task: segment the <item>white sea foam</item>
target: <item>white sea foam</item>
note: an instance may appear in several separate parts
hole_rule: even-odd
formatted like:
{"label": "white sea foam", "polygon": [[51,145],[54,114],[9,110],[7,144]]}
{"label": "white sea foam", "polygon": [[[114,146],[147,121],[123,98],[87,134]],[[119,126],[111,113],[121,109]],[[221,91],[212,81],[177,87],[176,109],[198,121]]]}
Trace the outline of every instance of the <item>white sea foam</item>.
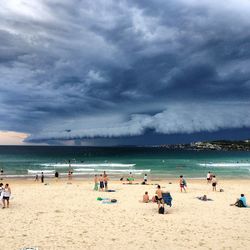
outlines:
{"label": "white sea foam", "polygon": [[142,173],[149,172],[152,170],[150,169],[137,169],[139,170],[131,169],[89,169],[75,168],[77,169],[73,169],[73,171],[80,172],[91,172],[89,171],[97,172],[101,172],[106,171],[108,173],[131,173],[129,172],[134,173]]}
{"label": "white sea foam", "polygon": [[55,172],[55,170],[42,170],[44,169],[38,170],[31,170],[27,169],[29,175],[30,174],[41,174],[43,172],[45,174],[51,174]]}
{"label": "white sea foam", "polygon": [[85,163],[70,163],[72,164],[66,163],[43,163],[45,164],[40,164],[40,166],[48,167],[59,168],[68,168],[69,166],[73,168],[94,168],[103,167],[120,168],[124,168],[133,167],[137,164],[130,164],[112,163],[93,163],[89,164]]}
{"label": "white sea foam", "polygon": [[223,167],[228,168],[226,167],[231,168],[250,168],[250,163],[201,163],[198,165],[205,167]]}

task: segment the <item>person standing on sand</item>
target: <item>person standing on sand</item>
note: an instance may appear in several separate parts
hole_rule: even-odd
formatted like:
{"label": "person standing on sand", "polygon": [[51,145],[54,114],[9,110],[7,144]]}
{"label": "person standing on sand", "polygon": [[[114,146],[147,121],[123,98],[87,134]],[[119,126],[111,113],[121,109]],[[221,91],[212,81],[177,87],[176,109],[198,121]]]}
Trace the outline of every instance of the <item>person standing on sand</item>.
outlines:
{"label": "person standing on sand", "polygon": [[211,181],[211,174],[210,170],[207,174],[207,183],[208,185]]}
{"label": "person standing on sand", "polygon": [[148,177],[146,173],[144,176],[144,183],[147,184]]}
{"label": "person standing on sand", "polygon": [[3,190],[3,199],[2,197],[3,205],[3,210],[6,206],[6,202],[7,204],[7,208],[9,208],[9,201],[11,194],[11,190],[9,186],[9,184],[5,184],[5,188]]}
{"label": "person standing on sand", "polygon": [[161,186],[159,185],[158,184],[156,192],[156,196],[155,196],[158,206],[159,209],[162,203],[163,207],[164,205],[163,197],[162,193],[163,193],[161,189]]}
{"label": "person standing on sand", "polygon": [[100,185],[99,190],[99,191],[103,191],[104,185],[104,179],[102,175],[102,173],[99,178]]}
{"label": "person standing on sand", "polygon": [[72,175],[73,173],[72,169],[69,169],[68,174],[68,179],[69,181],[72,180]]}
{"label": "person standing on sand", "polygon": [[39,181],[39,177],[38,174],[36,174],[35,179],[36,182]]}
{"label": "person standing on sand", "polygon": [[97,175],[95,175],[94,180],[94,191],[98,191],[98,179]]}
{"label": "person standing on sand", "polygon": [[217,183],[216,177],[214,174],[212,180],[212,185],[213,191],[216,191],[216,187]]}
{"label": "person standing on sand", "polygon": [[0,200],[2,200],[3,192],[4,188],[3,187],[3,183],[0,183]]}
{"label": "person standing on sand", "polygon": [[4,173],[3,168],[1,168],[0,173],[1,177],[0,180],[3,180],[3,177],[2,177]]}
{"label": "person standing on sand", "polygon": [[109,190],[108,189],[108,176],[104,170],[104,176],[103,176],[105,191]]}
{"label": "person standing on sand", "polygon": [[57,170],[55,173],[55,178],[57,182],[59,178],[59,172]]}
{"label": "person standing on sand", "polygon": [[42,171],[41,176],[41,183],[44,183],[44,173]]}
{"label": "person standing on sand", "polygon": [[179,183],[180,185],[180,189],[181,193],[183,189],[186,193],[187,182],[186,184],[186,182],[184,178],[183,179],[183,174],[182,176],[181,174]]}

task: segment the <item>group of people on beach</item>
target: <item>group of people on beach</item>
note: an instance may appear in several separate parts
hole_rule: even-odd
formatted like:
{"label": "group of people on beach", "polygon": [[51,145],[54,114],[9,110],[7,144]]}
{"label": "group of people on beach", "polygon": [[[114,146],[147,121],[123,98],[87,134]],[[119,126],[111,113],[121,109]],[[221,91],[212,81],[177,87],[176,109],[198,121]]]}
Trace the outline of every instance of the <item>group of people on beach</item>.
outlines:
{"label": "group of people on beach", "polygon": [[98,191],[107,191],[108,189],[108,180],[109,180],[108,176],[104,170],[104,173],[102,174],[100,174],[99,178],[97,174],[94,176],[94,190],[96,191],[100,190]]}
{"label": "group of people on beach", "polygon": [[8,209],[9,207],[9,202],[11,194],[11,190],[9,185],[7,182],[5,185],[2,183],[0,183],[0,199],[2,202],[3,207],[2,205],[2,207],[3,209],[7,207]]}

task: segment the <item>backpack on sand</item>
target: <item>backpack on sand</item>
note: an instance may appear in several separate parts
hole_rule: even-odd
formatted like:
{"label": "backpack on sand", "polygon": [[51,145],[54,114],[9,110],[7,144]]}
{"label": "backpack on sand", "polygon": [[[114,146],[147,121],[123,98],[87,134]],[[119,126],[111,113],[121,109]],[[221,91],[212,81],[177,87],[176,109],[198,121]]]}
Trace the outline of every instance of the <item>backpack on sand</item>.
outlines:
{"label": "backpack on sand", "polygon": [[163,206],[160,207],[158,212],[160,213],[158,214],[164,214],[165,210]]}

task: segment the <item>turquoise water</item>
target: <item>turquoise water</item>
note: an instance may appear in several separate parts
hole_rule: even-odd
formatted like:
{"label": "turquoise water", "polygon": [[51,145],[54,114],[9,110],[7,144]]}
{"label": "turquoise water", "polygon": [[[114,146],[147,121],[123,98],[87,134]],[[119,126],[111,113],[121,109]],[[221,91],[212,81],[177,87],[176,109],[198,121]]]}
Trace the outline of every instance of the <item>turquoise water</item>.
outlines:
{"label": "turquoise water", "polygon": [[109,174],[120,176],[126,175],[131,171],[136,175],[142,175],[146,173],[153,176],[176,177],[183,173],[186,177],[199,178],[204,178],[209,170],[221,177],[250,178],[250,152],[198,151],[176,150],[171,150],[162,148],[124,147],[82,147],[26,146],[0,146],[0,168],[3,168],[5,175],[33,175],[43,170],[46,174],[53,174],[56,169],[60,173],[67,173],[70,160],[70,168],[73,169],[74,174],[85,175],[92,175],[106,170]]}

